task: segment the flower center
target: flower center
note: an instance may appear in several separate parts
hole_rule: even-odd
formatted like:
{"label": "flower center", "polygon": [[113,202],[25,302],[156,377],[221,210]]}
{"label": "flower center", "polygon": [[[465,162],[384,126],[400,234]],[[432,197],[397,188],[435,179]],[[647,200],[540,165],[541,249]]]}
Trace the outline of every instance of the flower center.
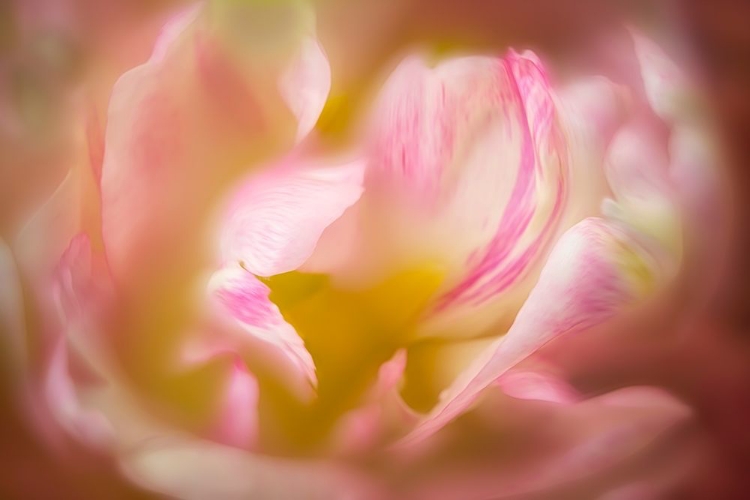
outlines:
{"label": "flower center", "polygon": [[291,443],[305,447],[318,443],[343,413],[359,405],[365,392],[372,384],[381,365],[401,347],[408,343],[424,310],[442,282],[444,275],[427,265],[395,273],[371,287],[356,290],[337,287],[327,275],[292,272],[274,276],[265,280],[271,291],[270,298],[279,308],[284,317],[297,331],[315,361],[318,380],[318,397],[309,407],[283,408],[284,404],[277,400],[274,404],[283,406],[274,411],[276,422]]}

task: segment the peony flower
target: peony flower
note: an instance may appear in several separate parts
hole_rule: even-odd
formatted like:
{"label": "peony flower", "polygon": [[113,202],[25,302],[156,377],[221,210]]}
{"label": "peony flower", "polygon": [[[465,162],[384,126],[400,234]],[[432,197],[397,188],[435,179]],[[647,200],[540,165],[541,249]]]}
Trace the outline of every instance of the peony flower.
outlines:
{"label": "peony flower", "polygon": [[629,498],[663,498],[695,468],[697,447],[674,438],[695,429],[692,406],[663,388],[635,384],[610,391],[586,391],[566,372],[566,359],[592,359],[603,334],[610,346],[629,346],[620,330],[669,308],[683,277],[713,259],[714,248],[695,235],[723,236],[720,216],[705,212],[720,205],[718,161],[702,104],[689,78],[656,44],[633,27],[627,39],[631,61],[606,74],[565,76],[545,54],[511,49],[469,54],[412,50],[373,90],[372,105],[348,112],[331,91],[343,92],[316,29],[313,6],[297,0],[276,3],[219,1],[191,5],[170,18],[157,37],[148,60],[124,73],[111,88],[102,125],[97,97],[81,119],[76,162],[58,189],[0,254],[2,325],[21,405],[49,446],[64,451],[73,443],[112,461],[126,479],[146,490],[176,498],[341,498],[478,499],[517,496]]}

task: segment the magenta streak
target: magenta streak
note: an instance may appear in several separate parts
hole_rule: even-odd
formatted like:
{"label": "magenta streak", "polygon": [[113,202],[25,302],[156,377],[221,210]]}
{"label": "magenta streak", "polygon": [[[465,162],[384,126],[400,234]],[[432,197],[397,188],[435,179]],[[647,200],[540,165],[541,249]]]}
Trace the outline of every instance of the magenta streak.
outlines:
{"label": "magenta streak", "polygon": [[[542,248],[549,233],[559,220],[565,198],[565,185],[564,181],[558,183],[553,210],[543,229],[534,241],[518,256],[502,268],[498,269],[508,257],[515,246],[508,242],[517,241],[528,227],[536,208],[533,202],[534,173],[542,175],[541,164],[538,160],[535,147],[540,141],[540,133],[533,134],[529,127],[528,116],[521,89],[513,69],[508,67],[508,62],[504,60],[503,65],[512,76],[513,91],[521,105],[520,114],[524,124],[524,140],[522,148],[522,160],[518,177],[508,204],[511,212],[505,212],[499,224],[498,231],[486,248],[483,259],[469,272],[467,277],[439,300],[434,310],[438,312],[456,303],[465,303],[469,301],[482,301],[510,286],[527,268],[530,260]],[[477,288],[477,283],[494,270],[498,270],[497,274],[486,283]],[[553,111],[549,106],[535,110],[534,119],[540,122],[542,110]]]}

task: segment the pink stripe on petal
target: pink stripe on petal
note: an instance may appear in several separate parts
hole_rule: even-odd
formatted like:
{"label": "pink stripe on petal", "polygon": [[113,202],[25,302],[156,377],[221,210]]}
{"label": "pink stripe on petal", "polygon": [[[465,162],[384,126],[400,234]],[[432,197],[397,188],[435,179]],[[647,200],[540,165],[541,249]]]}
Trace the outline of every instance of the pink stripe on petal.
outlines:
{"label": "pink stripe on petal", "polygon": [[[467,304],[480,304],[499,294],[521,277],[544,247],[559,222],[566,199],[567,151],[562,133],[557,124],[556,112],[547,78],[536,57],[527,52],[522,57],[512,52],[502,61],[513,97],[505,102],[506,112],[516,111],[507,118],[520,129],[519,160],[516,181],[498,222],[496,232],[484,248],[478,249],[472,256],[466,276],[437,301],[436,311]],[[519,248],[519,242],[540,210],[539,186],[545,184],[553,187],[553,202],[542,228],[529,242]]]}

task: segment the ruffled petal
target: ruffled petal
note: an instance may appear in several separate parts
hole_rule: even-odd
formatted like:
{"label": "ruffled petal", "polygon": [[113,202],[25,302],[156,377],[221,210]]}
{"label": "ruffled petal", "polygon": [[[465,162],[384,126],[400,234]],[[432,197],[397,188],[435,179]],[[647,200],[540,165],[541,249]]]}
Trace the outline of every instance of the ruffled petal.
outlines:
{"label": "ruffled petal", "polygon": [[616,226],[600,219],[590,218],[579,223],[564,234],[553,249],[535,287],[519,312],[509,332],[484,351],[471,366],[443,393],[442,400],[432,412],[401,442],[401,446],[421,441],[467,409],[475,400],[482,390],[513,366],[556,337],[582,331],[608,319],[646,293],[652,286],[652,272],[648,256]]}
{"label": "ruffled petal", "polygon": [[358,200],[363,190],[362,185],[365,164],[359,160],[342,166],[327,168],[290,168],[279,167],[253,177],[243,185],[233,197],[222,227],[221,242],[221,251],[224,262],[240,262],[247,271],[260,276],[269,276],[295,270],[309,258],[324,230]]}

